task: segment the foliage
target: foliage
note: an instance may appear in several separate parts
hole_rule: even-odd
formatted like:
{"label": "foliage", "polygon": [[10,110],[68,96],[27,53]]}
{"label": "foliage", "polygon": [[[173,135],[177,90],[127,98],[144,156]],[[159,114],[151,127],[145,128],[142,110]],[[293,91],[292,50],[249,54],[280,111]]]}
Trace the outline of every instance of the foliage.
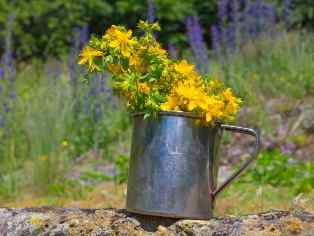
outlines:
{"label": "foliage", "polygon": [[278,151],[274,151],[272,152],[263,152],[258,159],[255,168],[253,168],[245,179],[247,181],[262,185],[269,184],[276,187],[280,186],[289,187],[293,189],[296,193],[303,192],[307,192],[311,191],[314,187],[314,165],[310,163],[305,163],[301,161],[294,160],[292,156],[287,155],[283,154]]}
{"label": "foliage", "polygon": [[307,28],[311,30],[313,30],[314,15],[314,2],[310,0],[296,1],[298,0],[279,0],[279,2],[281,2],[286,3],[283,5],[283,9],[287,4],[291,4],[292,9],[294,9],[294,11],[291,15],[291,20],[293,24],[301,28]]}
{"label": "foliage", "polygon": [[[91,0],[87,1],[83,0],[72,1],[64,0],[49,1],[45,0],[39,1],[35,0],[23,1],[0,0],[0,28],[5,29],[10,16],[14,15],[14,42],[15,54],[18,59],[29,59],[34,56],[42,58],[46,58],[52,55],[57,56],[68,54],[72,40],[75,33],[75,28],[84,26],[88,26],[89,33],[96,34],[102,34],[104,29],[113,24],[126,24],[131,27],[135,27],[139,19],[149,16],[149,6],[147,6],[146,1],[134,0]],[[186,48],[186,42],[188,37],[185,33],[185,24],[189,16],[197,16],[204,29],[204,37],[208,47],[210,43],[211,32],[208,30],[213,24],[218,23],[219,5],[224,2],[237,2],[223,0],[217,1],[211,0],[207,1],[195,0],[188,0],[184,1],[176,0],[156,0],[147,2],[153,2],[155,11],[155,15],[152,19],[156,19],[164,26],[164,30],[157,35],[163,45],[174,44],[179,48]],[[283,18],[290,22],[294,26],[305,26],[312,29],[313,21],[313,2],[310,0],[303,1],[289,0],[277,0],[275,1],[264,1],[267,3],[277,2],[277,8],[276,18]],[[6,31],[0,33],[0,45],[4,45]],[[228,6],[226,14],[232,11],[232,7]],[[1,47],[0,54],[3,52]],[[229,32],[233,32],[230,28]]]}
{"label": "foliage", "polygon": [[140,111],[144,112],[146,116],[155,114],[161,110],[169,111],[173,110],[178,111],[187,111],[195,113],[209,123],[218,119],[223,120],[231,120],[239,109],[240,100],[234,97],[230,89],[224,89],[221,83],[213,80],[203,80],[191,64],[184,60],[177,62],[169,58],[166,50],[162,49],[160,45],[153,36],[153,30],[160,30],[158,23],[151,24],[140,20],[138,27],[145,33],[139,37],[132,36],[132,30],[127,30],[121,26],[112,25],[100,39],[94,38],[90,41],[89,45],[85,47],[80,55],[80,59],[79,64],[87,65],[89,72],[100,71],[107,69],[111,72],[114,90],[120,95],[126,98],[128,107],[131,112]]}
{"label": "foliage", "polygon": [[52,183],[48,185],[48,191],[50,196],[67,197],[73,199],[79,199],[85,196],[86,196],[87,193],[91,191],[90,187],[82,185],[78,180],[64,179],[59,179],[61,180],[57,180]]}
{"label": "foliage", "polygon": [[121,155],[116,158],[115,159],[115,164],[117,171],[117,173],[115,177],[115,181],[119,183],[123,183],[127,182],[128,177],[129,161],[129,157],[124,155]]}
{"label": "foliage", "polygon": [[[290,186],[287,187],[279,186],[264,185],[260,183],[244,182],[239,180],[239,181],[233,183],[226,188],[216,199],[215,209],[216,215],[242,215],[263,212],[271,209],[292,210],[297,210],[302,209],[308,211],[314,211],[314,190],[307,193],[302,193],[298,194],[291,190]],[[240,178],[246,177],[244,176]]]}
{"label": "foliage", "polygon": [[[124,133],[129,125],[128,117],[124,111],[116,109],[117,101],[111,98],[111,90],[104,90],[104,85],[97,84],[95,92],[96,78],[92,84],[77,83],[75,87],[69,79],[68,73],[65,69],[53,76],[43,70],[43,65],[34,62],[33,66],[25,68],[16,77],[13,90],[17,95],[14,101],[14,106],[5,115],[10,118],[0,128],[1,141],[0,150],[0,191],[2,196],[14,196],[22,189],[27,186],[38,192],[49,192],[52,184],[60,181],[68,171],[75,160],[92,149],[99,150],[102,156],[110,160],[115,150],[111,143],[118,143],[125,137]],[[4,113],[0,110],[0,116]]]}
{"label": "foliage", "polygon": [[[0,0],[0,29],[5,28],[6,22],[10,14],[15,14],[14,29],[14,46],[17,58],[22,59],[28,59],[35,56],[42,58],[46,58],[53,55],[58,56],[68,54],[75,32],[74,29],[88,24],[90,33],[97,34],[103,33],[103,29],[107,28],[113,24],[123,24],[127,23],[130,26],[136,26],[138,19],[146,17],[147,5],[143,1],[135,0],[80,0],[76,1],[60,0],[51,1],[43,0],[39,1],[35,0],[23,1]],[[211,13],[216,2],[212,0],[204,4],[203,1],[195,0],[182,1],[178,0],[156,0],[157,18],[166,26],[164,30],[159,36],[164,44],[181,41],[184,37],[184,21],[187,16],[196,13],[198,10],[203,11],[205,6]],[[201,13],[204,22],[208,24],[215,18],[212,15],[208,20],[208,11]],[[3,45],[5,31],[0,32],[0,45]],[[178,32],[173,35],[172,32]]]}
{"label": "foliage", "polygon": [[[0,0],[0,7],[1,11],[0,20],[0,28],[4,28],[8,17],[11,13],[15,15],[14,30],[14,47],[16,50],[16,57],[24,59],[32,56],[45,57],[49,55],[63,55],[68,51],[71,41],[73,33],[73,28],[85,25],[90,20],[94,22],[98,22],[95,19],[105,19],[107,15],[111,13],[113,8],[108,2],[96,0],[87,1],[81,0],[73,2],[73,1],[62,0],[50,1],[39,1],[35,0],[29,1],[22,1]],[[2,36],[2,40],[5,32],[1,32]]]}
{"label": "foliage", "polygon": [[97,182],[106,181],[110,180],[110,177],[101,172],[97,171],[87,171],[83,173],[84,174],[80,176],[81,181],[82,180],[89,181],[89,180]]}
{"label": "foliage", "polygon": [[282,96],[296,98],[300,99],[308,95],[312,95],[314,90],[314,78],[312,75],[314,72],[314,61],[313,52],[314,48],[312,42],[313,38],[313,34],[309,33],[304,34],[300,32],[282,32],[276,37],[272,38],[264,37],[247,43],[236,53],[231,56],[222,64],[218,58],[211,61],[212,73],[223,80],[227,86],[231,87],[234,91],[242,97],[245,103],[249,105],[260,106],[266,102],[269,98]]}

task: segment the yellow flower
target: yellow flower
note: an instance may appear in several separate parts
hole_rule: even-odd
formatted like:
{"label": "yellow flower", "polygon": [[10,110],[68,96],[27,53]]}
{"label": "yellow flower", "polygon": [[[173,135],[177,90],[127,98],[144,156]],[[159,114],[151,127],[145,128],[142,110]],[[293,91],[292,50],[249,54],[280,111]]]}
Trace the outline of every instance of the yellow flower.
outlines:
{"label": "yellow flower", "polygon": [[78,63],[79,64],[83,65],[88,65],[89,70],[92,71],[99,71],[100,69],[96,64],[95,66],[94,59],[97,57],[101,57],[104,55],[103,52],[100,51],[91,47],[88,46],[84,48],[80,54],[80,59]]}
{"label": "yellow flower", "polygon": [[122,55],[125,57],[129,57],[131,53],[131,46],[135,44],[136,42],[132,38],[132,32],[131,30],[125,31],[124,28],[116,26],[117,25],[112,25],[106,32],[106,34],[102,37],[107,40],[108,40],[110,49],[111,48],[120,50]]}
{"label": "yellow flower", "polygon": [[229,119],[233,119],[234,115],[237,113],[240,108],[241,99],[235,97],[232,92],[230,88],[226,88],[222,93],[222,96],[226,104],[224,115],[225,117]]}
{"label": "yellow flower", "polygon": [[46,155],[42,155],[37,158],[41,161],[46,161],[50,158]]}
{"label": "yellow flower", "polygon": [[131,55],[129,59],[129,65],[132,66],[137,66],[141,64],[141,63],[140,59],[138,55],[134,54],[135,55]]}
{"label": "yellow flower", "polygon": [[159,44],[155,45],[154,47],[150,47],[149,49],[149,53],[159,56],[162,58],[166,58],[167,56],[168,55],[166,50],[162,48],[161,48]]}
{"label": "yellow flower", "polygon": [[195,73],[195,66],[191,64],[190,64],[185,60],[181,60],[179,63],[174,65],[174,67],[175,71],[183,75],[184,76],[188,76]]}
{"label": "yellow flower", "polygon": [[[170,59],[168,53],[153,36],[153,31],[159,28],[158,24],[151,24],[141,21],[138,27],[145,32],[138,37],[133,36],[131,30],[127,30],[125,27],[113,25],[106,32],[101,39],[94,39],[88,47],[84,48],[81,54],[79,63],[88,66],[90,71],[97,70],[102,71],[106,69],[111,72],[112,76],[114,90],[120,95],[126,98],[128,108],[133,111],[138,110],[146,112],[157,112],[160,110],[173,111],[184,111],[191,112],[202,118],[200,122],[204,122],[208,124],[212,123],[218,119],[232,119],[239,109],[241,100],[235,97],[230,89],[225,89],[222,82],[217,79],[217,75],[212,75],[210,80],[204,80],[197,71],[194,65],[185,60],[175,61]],[[100,68],[101,58],[106,68]],[[154,92],[159,96],[142,96],[149,95]],[[160,100],[165,100],[165,102],[160,104]]]}
{"label": "yellow flower", "polygon": [[206,112],[205,114],[205,118],[206,122],[212,122],[213,119],[211,114],[209,113],[211,112]]}
{"label": "yellow flower", "polygon": [[208,84],[208,89],[211,91],[217,90],[223,88],[223,84],[220,80],[216,79],[213,79],[209,81]]}
{"label": "yellow flower", "polygon": [[119,64],[108,64],[107,67],[109,71],[110,72],[115,75],[119,75],[123,73],[123,69],[121,65]]}
{"label": "yellow flower", "polygon": [[150,87],[146,84],[148,83],[138,83],[138,91],[143,92],[141,93],[148,94],[150,91]]}
{"label": "yellow flower", "polygon": [[166,102],[161,104],[160,106],[161,110],[168,111],[174,110],[176,111],[180,110],[179,107],[179,101],[178,97],[174,96],[170,96],[168,97]]}
{"label": "yellow flower", "polygon": [[253,80],[257,80],[258,77],[257,74],[254,73],[251,78]]}
{"label": "yellow flower", "polygon": [[61,144],[62,147],[65,148],[69,146],[69,142],[67,140],[63,140]]}

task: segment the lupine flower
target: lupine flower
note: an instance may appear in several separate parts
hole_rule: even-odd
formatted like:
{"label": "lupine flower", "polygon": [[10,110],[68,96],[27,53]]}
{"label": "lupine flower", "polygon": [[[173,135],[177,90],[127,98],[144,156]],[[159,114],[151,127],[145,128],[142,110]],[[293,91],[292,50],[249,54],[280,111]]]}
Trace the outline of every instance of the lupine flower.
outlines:
{"label": "lupine flower", "polygon": [[263,0],[250,1],[246,0],[220,0],[218,3],[218,25],[211,26],[211,31],[213,47],[216,52],[218,47],[220,47],[220,52],[226,53],[228,56],[240,45],[247,42],[248,40],[257,38],[262,34],[269,33],[269,35],[273,37],[276,28],[277,18],[276,9],[273,4],[270,4]]}
{"label": "lupine flower", "polygon": [[156,8],[154,0],[147,0],[147,19],[149,23],[153,23],[156,19],[155,14],[155,8]]}
{"label": "lupine flower", "polygon": [[12,45],[12,38],[13,24],[15,16],[14,12],[13,14],[9,14],[7,21],[7,26],[6,24],[7,30],[5,40],[5,50],[4,55],[2,59],[4,65],[8,67],[8,69],[11,69],[13,60]]}
{"label": "lupine flower", "polygon": [[7,100],[4,100],[2,104],[3,106],[3,110],[5,113],[9,113],[10,112],[10,108],[9,104]]}
{"label": "lupine flower", "polygon": [[1,67],[0,69],[0,79],[1,81],[4,77],[4,71]]}
{"label": "lupine flower", "polygon": [[190,47],[192,48],[193,53],[196,60],[196,64],[199,71],[203,69],[205,73],[208,73],[209,67],[208,69],[209,64],[208,53],[205,42],[204,43],[203,32],[201,25],[200,25],[197,17],[195,16],[191,16],[187,18],[187,20],[186,24]]}
{"label": "lupine flower", "polygon": [[178,57],[178,52],[174,44],[170,43],[168,45],[168,52],[171,58],[173,59],[177,59]]}
{"label": "lupine flower", "polygon": [[4,54],[2,58],[1,57],[1,62],[3,67],[0,70],[0,79],[5,79],[7,83],[4,83],[1,87],[2,93],[3,91],[2,100],[3,100],[2,105],[2,109],[5,113],[9,113],[13,108],[14,101],[16,100],[16,94],[14,90],[14,85],[15,81],[14,80],[16,73],[16,71],[13,63],[12,40],[13,25],[15,16],[14,12],[7,17],[6,32]]}
{"label": "lupine flower", "polygon": [[222,49],[223,49],[221,43],[222,45],[222,35],[221,33],[218,25],[212,25],[210,29],[211,33],[212,43],[212,47],[221,64],[225,63],[224,62],[223,52]]}
{"label": "lupine flower", "polygon": [[285,25],[285,26],[288,30],[291,24],[291,9],[292,1],[290,0],[284,0],[283,9],[283,21]]}
{"label": "lupine flower", "polygon": [[219,30],[219,27],[216,25],[212,25],[210,29],[212,38],[212,45],[213,49],[217,52],[221,51],[220,50],[221,44],[220,46],[221,38],[221,34]]}
{"label": "lupine flower", "polygon": [[225,38],[226,46],[229,50],[231,53],[235,51],[237,43],[237,37],[236,39],[237,30],[236,26],[233,22],[233,24],[230,23],[227,27],[225,33]]}
{"label": "lupine flower", "polygon": [[82,112],[87,115],[91,114],[90,113],[90,105],[89,98],[87,94],[86,93],[83,97]]}
{"label": "lupine flower", "polygon": [[9,96],[12,100],[16,100],[16,98],[17,96],[15,91],[10,91]]}
{"label": "lupine flower", "polygon": [[219,0],[218,3],[218,14],[219,22],[221,25],[225,25],[224,24],[228,17],[228,6],[229,0]]}
{"label": "lupine flower", "polygon": [[89,27],[90,26],[86,25],[82,27],[79,32],[79,48],[82,49],[89,40]]}
{"label": "lupine flower", "polygon": [[68,60],[69,77],[70,81],[69,79],[70,84],[74,87],[76,87],[76,82],[78,70],[77,63],[76,59],[79,53],[80,47],[80,33],[79,35],[80,29],[78,28],[74,28],[73,32],[74,36],[74,39],[72,43]]}
{"label": "lupine flower", "polygon": [[70,83],[73,87],[74,89],[76,88],[77,80],[78,75],[81,73],[77,65],[77,58],[80,52],[84,45],[88,42],[89,38],[89,27],[87,26],[83,26],[85,27],[79,28],[77,27],[73,29],[73,33],[74,35],[72,43],[68,60],[68,66]]}
{"label": "lupine flower", "polygon": [[239,11],[240,7],[239,9],[240,6],[237,0],[232,0],[230,3],[230,22],[234,23],[232,24],[237,24]]}
{"label": "lupine flower", "polygon": [[95,123],[99,122],[101,120],[103,112],[102,111],[102,107],[100,103],[98,102],[97,101],[94,105],[94,114],[93,118]]}

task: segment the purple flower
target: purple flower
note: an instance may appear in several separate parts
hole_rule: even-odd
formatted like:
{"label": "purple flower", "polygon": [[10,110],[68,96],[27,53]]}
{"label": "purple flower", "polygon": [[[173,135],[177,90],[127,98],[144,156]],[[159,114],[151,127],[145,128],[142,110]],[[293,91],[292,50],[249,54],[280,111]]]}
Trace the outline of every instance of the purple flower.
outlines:
{"label": "purple flower", "polygon": [[296,148],[296,147],[295,145],[291,143],[286,143],[288,144],[285,144],[280,147],[282,155],[283,154],[289,154],[287,155],[292,154],[293,154]]}
{"label": "purple flower", "polygon": [[154,0],[147,0],[147,19],[149,23],[153,23],[155,20],[156,19],[155,14],[155,10],[156,8]]}
{"label": "purple flower", "polygon": [[211,30],[212,47],[216,53],[217,56],[221,56],[221,42],[222,38],[221,37],[221,33],[218,26],[217,25],[213,25],[212,27],[211,25],[210,32]]}
{"label": "purple flower", "polygon": [[237,24],[238,18],[239,16],[237,15],[241,12],[239,12],[240,3],[236,0],[232,0],[230,3],[230,21],[235,24]]}
{"label": "purple flower", "polygon": [[3,101],[3,105],[2,103],[3,107],[3,111],[6,113],[9,113],[10,112],[10,108],[7,100]]}
{"label": "purple flower", "polygon": [[4,71],[1,67],[0,70],[0,80],[4,78]]}
{"label": "purple flower", "polygon": [[[220,55],[220,58],[228,57],[243,44],[252,39],[255,39],[264,34],[268,33],[270,37],[274,38],[277,20],[277,14],[276,9],[273,4],[269,4],[266,0],[257,0],[253,1],[243,0],[218,0],[218,24],[211,27],[212,45],[217,55]],[[289,6],[290,5],[287,1],[285,5]],[[220,61],[224,64],[224,59]],[[289,10],[289,7],[285,8]],[[289,13],[285,14],[289,16]]]}
{"label": "purple flower", "polygon": [[236,40],[237,42],[236,35],[236,30],[237,32],[236,26],[235,24],[231,24],[231,23],[227,26],[226,31],[225,39],[226,41],[226,47],[231,51],[229,52],[234,52],[236,49]]}
{"label": "purple flower", "polygon": [[68,67],[69,73],[70,83],[75,89],[77,82],[77,78],[81,72],[77,64],[77,58],[83,46],[88,42],[89,38],[89,26],[85,26],[81,28],[77,27],[73,29],[74,41],[73,39],[72,43],[68,60]]}
{"label": "purple flower", "polygon": [[290,0],[284,0],[283,9],[283,20],[286,28],[287,28],[288,30],[291,25],[291,9],[292,1]]}
{"label": "purple flower", "polygon": [[93,116],[94,122],[98,123],[97,122],[102,118],[102,109],[101,104],[97,102],[97,103],[94,104],[94,118]]}
{"label": "purple flower", "polygon": [[168,50],[169,54],[172,59],[177,59],[178,57],[178,51],[174,44],[170,43],[168,45]]}
{"label": "purple flower", "polygon": [[89,99],[87,95],[86,94],[83,98],[83,103],[82,110],[84,114],[89,115],[90,111],[90,108]]}
{"label": "purple flower", "polygon": [[79,42],[80,40],[79,48],[82,49],[86,44],[89,40],[89,27],[90,26],[86,25],[82,27],[79,32]]}
{"label": "purple flower", "polygon": [[238,1],[239,3],[239,8],[245,8],[247,6],[248,2],[248,0],[240,0]]}
{"label": "purple flower", "polygon": [[16,100],[16,98],[17,96],[15,91],[11,91],[9,95],[12,100]]}
{"label": "purple flower", "polygon": [[222,25],[224,25],[227,19],[228,15],[228,6],[229,0],[219,0],[218,3],[218,13],[219,23]]}
{"label": "purple flower", "polygon": [[8,15],[6,27],[7,29],[5,40],[5,46],[4,55],[2,59],[5,66],[10,67],[13,65],[13,61],[12,44],[12,39],[13,25],[15,17],[15,13],[12,13]]}
{"label": "purple flower", "polygon": [[187,18],[186,26],[187,28],[187,33],[189,41],[190,46],[192,50],[194,56],[196,60],[196,64],[199,71],[203,69],[204,73],[208,73],[209,67],[208,69],[209,64],[208,53],[206,45],[204,41],[202,28],[196,16],[191,16]]}
{"label": "purple flower", "polygon": [[6,92],[3,95],[2,109],[5,113],[9,113],[13,107],[14,102],[16,99],[16,94],[14,90],[14,85],[15,81],[16,71],[13,61],[12,40],[13,26],[15,15],[15,13],[10,13],[7,19],[6,30],[5,44],[3,57],[1,58],[1,62],[3,66],[0,70],[0,79],[3,79],[7,81],[1,87],[1,92],[4,91]]}

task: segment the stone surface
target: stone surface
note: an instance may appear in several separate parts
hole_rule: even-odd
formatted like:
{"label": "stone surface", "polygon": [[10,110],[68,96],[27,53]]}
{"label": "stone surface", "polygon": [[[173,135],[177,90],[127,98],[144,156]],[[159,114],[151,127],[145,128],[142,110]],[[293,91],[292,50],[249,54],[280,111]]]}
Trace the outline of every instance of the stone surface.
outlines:
{"label": "stone surface", "polygon": [[13,236],[50,235],[54,236],[79,235],[103,236],[108,235],[165,235],[183,235],[181,236],[194,235],[237,236],[244,235],[251,236],[294,235],[299,235],[310,236],[314,235],[314,215],[301,211],[272,211],[255,215],[251,215],[235,217],[229,217],[218,219],[212,219],[207,221],[193,220],[178,220],[156,217],[144,216],[128,213],[124,210],[110,209],[63,209],[51,207],[44,207],[40,208],[16,209],[0,209],[0,236]]}

